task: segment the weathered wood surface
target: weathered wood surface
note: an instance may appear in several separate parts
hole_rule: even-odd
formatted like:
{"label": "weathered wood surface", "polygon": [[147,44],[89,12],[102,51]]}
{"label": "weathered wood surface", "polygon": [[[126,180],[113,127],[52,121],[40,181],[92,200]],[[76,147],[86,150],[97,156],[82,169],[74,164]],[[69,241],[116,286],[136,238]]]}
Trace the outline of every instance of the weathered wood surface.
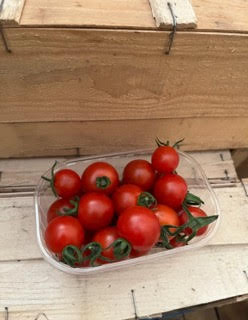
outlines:
{"label": "weathered wood surface", "polygon": [[[149,4],[149,0],[106,0],[103,2],[99,0],[82,0],[72,1],[66,0],[62,1],[58,0],[27,0],[21,23],[24,25],[39,25],[46,26],[50,25],[87,26],[110,27],[113,28],[120,27],[122,28],[155,29],[156,27]],[[220,1],[212,0],[192,0],[192,4],[198,21],[198,30],[210,30],[236,32],[248,32],[248,22],[247,18],[248,4],[246,0],[224,0]]]}
{"label": "weathered wood surface", "polygon": [[[0,160],[1,181],[0,222],[0,298],[0,319],[4,318],[4,307],[8,306],[10,311],[11,319],[33,320],[39,312],[45,312],[49,319],[58,320],[68,319],[77,320],[85,319],[90,320],[106,319],[113,320],[134,318],[131,292],[132,288],[135,294],[138,316],[145,316],[229,298],[248,294],[247,278],[244,271],[248,272],[247,265],[248,248],[247,235],[248,219],[247,221],[248,199],[242,186],[238,183],[229,152],[225,151],[200,153],[191,154],[200,162],[214,186],[218,186],[215,190],[219,199],[223,218],[218,232],[207,247],[170,258],[163,259],[114,272],[110,272],[85,278],[71,276],[55,270],[42,260],[35,240],[33,198],[25,194],[21,197],[23,184],[28,185],[31,193],[37,176],[51,165],[54,159],[6,160]],[[5,188],[9,184],[17,190],[9,196],[8,192]],[[104,304],[96,303],[104,297]],[[231,175],[226,179],[225,169]]]}
{"label": "weathered wood surface", "polygon": [[25,2],[25,0],[1,0],[0,3],[0,23],[3,24],[19,24],[23,10]]}
{"label": "weathered wood surface", "polygon": [[[161,29],[172,29],[174,24],[172,15],[174,15],[177,29],[191,29],[196,27],[197,20],[190,0],[174,0],[169,2],[161,0],[149,0],[153,16],[155,20],[157,27]],[[168,2],[171,7],[169,9]]]}

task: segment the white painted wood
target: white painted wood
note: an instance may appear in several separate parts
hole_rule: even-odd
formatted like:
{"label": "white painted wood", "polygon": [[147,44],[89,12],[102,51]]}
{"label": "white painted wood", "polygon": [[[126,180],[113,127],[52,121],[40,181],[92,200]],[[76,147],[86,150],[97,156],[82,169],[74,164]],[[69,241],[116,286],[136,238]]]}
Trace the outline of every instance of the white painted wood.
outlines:
{"label": "white painted wood", "polygon": [[152,11],[153,17],[155,18],[156,26],[163,29],[172,29],[173,25],[173,21],[171,13],[167,4],[170,3],[176,19],[177,29],[190,28],[196,28],[197,24],[197,19],[190,0],[149,0]]}
{"label": "white painted wood", "polygon": [[[41,175],[52,166],[56,158],[38,158],[36,159],[18,159],[0,160],[0,192],[7,192],[12,186],[19,187],[19,186],[26,187],[32,187],[31,190],[36,185]],[[218,184],[228,183],[237,179],[236,173],[231,156],[229,151],[223,150],[224,151],[194,152],[188,153],[191,155],[199,162],[208,177],[213,184],[220,183]],[[225,169],[228,173],[229,180],[226,180]],[[58,157],[57,160],[62,161],[66,159]]]}
{"label": "white painted wood", "polygon": [[117,320],[134,318],[134,309],[132,303],[131,290],[134,289],[138,316],[146,316],[175,309],[206,303],[248,293],[248,283],[243,271],[247,269],[248,244],[243,246],[223,246],[216,251],[216,247],[208,247],[168,259],[160,259],[148,264],[92,276],[87,278],[71,276],[56,270],[43,261],[29,261],[0,263],[0,319],[4,319],[3,306],[9,306],[11,320],[33,320],[38,313],[45,312],[49,320]]}
{"label": "white painted wood", "polygon": [[0,23],[9,24],[18,24],[20,20],[23,9],[25,2],[25,0],[1,0],[0,3],[3,1],[5,1],[3,3],[2,10],[0,10]]}
{"label": "white painted wood", "polygon": [[[36,244],[35,223],[34,216],[33,197],[15,197],[11,198],[0,198],[0,261],[8,260],[27,259],[40,258],[41,256],[40,252]],[[213,239],[211,240],[210,245],[214,246],[219,245],[227,245],[232,244],[236,245],[241,244],[248,244],[248,214],[248,199],[245,194],[243,188],[240,184],[238,187],[232,187],[220,188],[214,189],[220,202],[221,214],[221,223],[219,229]]]}

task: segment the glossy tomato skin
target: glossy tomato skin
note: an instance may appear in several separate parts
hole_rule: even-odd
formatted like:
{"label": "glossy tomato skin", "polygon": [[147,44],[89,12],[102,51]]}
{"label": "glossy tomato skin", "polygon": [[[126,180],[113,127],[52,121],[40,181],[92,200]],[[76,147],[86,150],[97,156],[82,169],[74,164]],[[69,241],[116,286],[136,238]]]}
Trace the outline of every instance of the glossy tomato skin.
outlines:
{"label": "glossy tomato skin", "polygon": [[105,227],[110,224],[114,214],[114,208],[112,200],[109,197],[102,193],[90,192],[82,196],[79,203],[78,216],[79,219],[85,229],[91,231],[96,231]]}
{"label": "glossy tomato skin", "polygon": [[[118,231],[116,227],[109,227],[102,229],[94,234],[93,241],[100,243],[103,249],[105,249],[110,246],[113,242],[119,238],[119,236]],[[109,248],[109,249],[102,251],[101,255],[108,258],[112,260],[115,260],[114,251],[113,253],[113,248]],[[101,260],[100,262],[102,263],[106,263],[105,261]]]}
{"label": "glossy tomato skin", "polygon": [[60,216],[52,220],[48,225],[45,232],[45,241],[48,249],[55,253],[61,253],[64,247],[68,245],[72,245],[76,246],[80,248],[84,241],[84,230],[78,219],[68,216]]}
{"label": "glossy tomato skin", "polygon": [[177,152],[173,147],[167,146],[160,146],[153,152],[152,157],[152,167],[156,170],[161,173],[172,173],[177,167],[179,163],[179,156]]}
{"label": "glossy tomato skin", "polygon": [[126,184],[133,184],[139,186],[143,191],[147,191],[151,189],[154,183],[155,177],[155,172],[151,165],[148,161],[144,160],[133,160],[126,165],[123,172],[123,183]]}
{"label": "glossy tomato skin", "polygon": [[[173,209],[165,205],[159,204],[153,210],[154,213],[158,219],[160,224],[160,226],[170,225],[179,226],[180,224],[180,220],[178,215],[176,211]],[[175,228],[170,228],[171,233],[172,232],[176,231]]]}
{"label": "glossy tomato skin", "polygon": [[117,188],[112,197],[113,202],[114,204],[115,212],[119,215],[126,209],[137,205],[138,199],[141,193],[142,193],[142,189],[139,187],[135,185],[129,184],[125,184]]}
{"label": "glossy tomato skin", "polygon": [[174,209],[176,209],[180,208],[187,193],[187,184],[185,180],[180,176],[175,174],[167,174],[156,181],[154,188],[154,195],[158,202],[162,204],[164,204]]}
{"label": "glossy tomato skin", "polygon": [[65,211],[65,210],[72,209],[74,208],[73,204],[71,204],[69,199],[57,199],[56,201],[52,203],[48,210],[47,215],[47,221],[48,223],[52,220],[60,215],[59,213],[62,213],[61,216]]}
{"label": "glossy tomato skin", "polygon": [[139,251],[143,252],[148,251],[153,247],[158,240],[160,235],[160,226],[159,222],[157,218],[152,211],[144,207],[139,206],[135,206],[127,209],[120,215],[117,224],[118,231],[121,237],[122,237],[129,241],[135,251]]}
{"label": "glossy tomato skin", "polygon": [[55,173],[54,182],[54,187],[56,191],[57,194],[62,198],[68,199],[73,197],[79,194],[80,193],[81,185],[81,181],[79,175],[74,171],[70,169],[62,169]]}
{"label": "glossy tomato skin", "polygon": [[[118,173],[115,168],[111,165],[105,162],[94,162],[94,163],[88,166],[85,170],[82,175],[81,180],[82,191],[85,192],[100,192],[109,195],[116,189],[119,183],[119,178]],[[107,179],[110,184],[105,186],[100,184],[99,180],[103,178],[107,178]]]}
{"label": "glossy tomato skin", "polygon": [[[207,215],[203,210],[197,207],[190,206],[188,208],[191,214],[195,217],[206,217]],[[188,220],[188,216],[187,216],[186,212],[182,211],[180,215],[180,223],[181,225],[185,224]],[[207,231],[208,226],[204,226],[197,231],[196,235],[199,236],[203,234]],[[192,233],[192,229],[190,228],[186,228],[184,231],[185,234],[189,235]]]}

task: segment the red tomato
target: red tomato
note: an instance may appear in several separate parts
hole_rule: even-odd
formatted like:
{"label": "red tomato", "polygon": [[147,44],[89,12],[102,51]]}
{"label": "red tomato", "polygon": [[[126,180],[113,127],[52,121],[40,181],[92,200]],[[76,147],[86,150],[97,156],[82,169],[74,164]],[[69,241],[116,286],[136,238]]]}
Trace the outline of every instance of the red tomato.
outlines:
{"label": "red tomato", "polygon": [[75,171],[68,169],[64,169],[55,173],[54,180],[54,187],[56,192],[61,198],[65,198],[68,199],[73,197],[79,194],[81,187],[81,181],[79,176]]}
{"label": "red tomato", "polygon": [[134,184],[138,186],[143,190],[146,191],[151,189],[153,185],[155,178],[155,173],[152,167],[152,166],[148,161],[144,160],[133,160],[126,165],[124,169],[123,176],[123,182],[126,184]]}
{"label": "red tomato", "polygon": [[[155,209],[153,209],[154,214],[156,215],[159,221],[160,225],[160,226],[169,225],[179,226],[180,225],[180,221],[177,212],[175,211],[171,208],[165,205],[158,204]],[[170,228],[169,230],[172,232],[176,231],[175,228]]]}
{"label": "red tomato", "polygon": [[185,242],[177,241],[176,237],[172,238],[170,241],[170,245],[174,248],[184,246],[187,244]]}
{"label": "red tomato", "polygon": [[131,258],[134,258],[139,257],[145,255],[149,252],[149,250],[147,251],[136,251],[133,249],[132,248],[130,255]]}
{"label": "red tomato", "polygon": [[[207,215],[203,210],[197,207],[189,206],[188,209],[193,216],[196,217],[206,217]],[[185,224],[188,220],[188,216],[187,216],[186,212],[183,211],[180,216],[180,223],[181,225]],[[197,231],[196,235],[199,236],[203,234],[207,231],[208,226],[204,226]],[[186,228],[184,231],[185,234],[189,235],[192,233],[192,229],[190,228]]]}
{"label": "red tomato", "polygon": [[79,219],[85,229],[93,231],[96,231],[109,225],[110,224],[114,214],[114,207],[111,199],[104,194],[100,193],[92,192],[86,194],[82,196],[79,203],[78,216]]}
{"label": "red tomato", "polygon": [[142,252],[150,250],[158,240],[160,235],[160,226],[159,222],[157,218],[151,210],[144,207],[139,206],[135,206],[127,209],[120,215],[117,224],[118,231],[121,237],[129,241],[135,251],[142,251]]}
{"label": "red tomato", "polygon": [[[111,245],[115,240],[119,238],[119,236],[118,231],[116,227],[108,227],[101,230],[96,233],[95,234],[92,241],[99,242],[103,249],[105,249]],[[108,248],[110,249],[104,250],[102,251],[101,255],[108,258],[112,260],[115,260],[114,251],[113,253],[113,248]],[[99,259],[99,262],[103,263],[107,263],[104,261]]]}
{"label": "red tomato", "polygon": [[173,147],[167,146],[160,146],[154,151],[152,155],[152,160],[151,158],[153,168],[159,172],[164,173],[170,173],[174,171],[177,167],[179,163],[179,156],[177,152]]}
{"label": "red tomato", "polygon": [[100,192],[108,195],[110,194],[115,190],[119,183],[119,177],[117,172],[115,168],[111,165],[105,162],[95,162],[87,167],[84,172],[81,179],[82,191],[85,192]]}
{"label": "red tomato", "polygon": [[142,193],[142,189],[139,187],[135,185],[129,184],[125,184],[117,188],[112,197],[112,198],[114,205],[115,211],[118,215],[119,214],[126,209],[137,205],[138,199],[141,193]]}
{"label": "red tomato", "polygon": [[168,205],[170,207],[174,209],[178,209],[181,205],[187,193],[187,185],[185,181],[181,176],[174,174],[167,174],[156,181],[154,188],[154,195],[158,202],[162,204]]}
{"label": "red tomato", "polygon": [[71,200],[65,199],[59,199],[52,203],[48,210],[47,215],[47,221],[48,223],[55,218],[59,216],[63,215],[64,212],[66,216],[65,210],[72,209],[74,208],[74,205],[69,201]]}
{"label": "red tomato", "polygon": [[72,245],[76,246],[80,248],[83,243],[84,239],[84,232],[83,228],[80,223],[76,218],[68,216],[60,216],[52,220],[48,225],[45,232],[45,241],[48,249],[55,253],[61,253],[64,247],[68,245]]}

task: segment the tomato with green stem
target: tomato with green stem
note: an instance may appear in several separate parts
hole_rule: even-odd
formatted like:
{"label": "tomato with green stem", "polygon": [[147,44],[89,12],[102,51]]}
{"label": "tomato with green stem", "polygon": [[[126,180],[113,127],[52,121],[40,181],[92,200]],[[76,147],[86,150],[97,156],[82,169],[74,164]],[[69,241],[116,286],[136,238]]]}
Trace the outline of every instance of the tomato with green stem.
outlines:
{"label": "tomato with green stem", "polygon": [[119,178],[118,173],[114,167],[108,163],[106,162],[102,162],[98,161],[100,162],[95,162],[88,166],[83,173],[81,179],[81,183],[82,191],[85,192],[98,192],[103,193],[109,195],[116,189],[119,183]]}
{"label": "tomato with green stem", "polygon": [[126,184],[133,184],[139,186],[142,190],[147,191],[151,189],[154,183],[155,177],[155,172],[152,166],[148,161],[136,159],[137,160],[130,161],[125,167],[123,173],[123,183]]}
{"label": "tomato with green stem", "polygon": [[[160,226],[168,225],[179,226],[180,224],[179,216],[178,215],[176,211],[168,206],[160,204],[158,204],[153,210],[154,213],[158,219],[160,224]],[[173,232],[177,230],[174,228],[169,228],[170,232]]]}
{"label": "tomato with green stem", "polygon": [[[189,206],[188,209],[192,215],[192,216],[196,218],[199,217],[207,217],[207,214],[201,208],[197,207]],[[184,211],[183,210],[180,214],[180,224],[183,225],[188,222],[188,216],[186,212]],[[206,225],[201,228],[196,232],[196,236],[198,236],[202,235],[207,232],[208,226]],[[192,229],[189,227],[187,227],[183,230],[186,235],[188,235],[192,234]]]}
{"label": "tomato with green stem", "polygon": [[112,200],[103,193],[91,192],[82,196],[79,203],[78,213],[78,217],[83,226],[87,230],[92,231],[96,231],[109,225],[111,222],[114,215],[114,208]]}
{"label": "tomato with green stem", "polygon": [[64,247],[68,245],[73,245],[80,248],[84,241],[84,230],[78,219],[70,216],[60,216],[52,220],[48,225],[45,231],[45,241],[48,249],[55,253],[61,253]]}
{"label": "tomato with green stem", "polygon": [[55,218],[59,216],[77,216],[78,207],[78,203],[79,197],[77,200],[76,198],[72,199],[65,199],[61,198],[63,199],[58,199],[50,205],[50,206],[47,213],[47,221],[48,223]]}

